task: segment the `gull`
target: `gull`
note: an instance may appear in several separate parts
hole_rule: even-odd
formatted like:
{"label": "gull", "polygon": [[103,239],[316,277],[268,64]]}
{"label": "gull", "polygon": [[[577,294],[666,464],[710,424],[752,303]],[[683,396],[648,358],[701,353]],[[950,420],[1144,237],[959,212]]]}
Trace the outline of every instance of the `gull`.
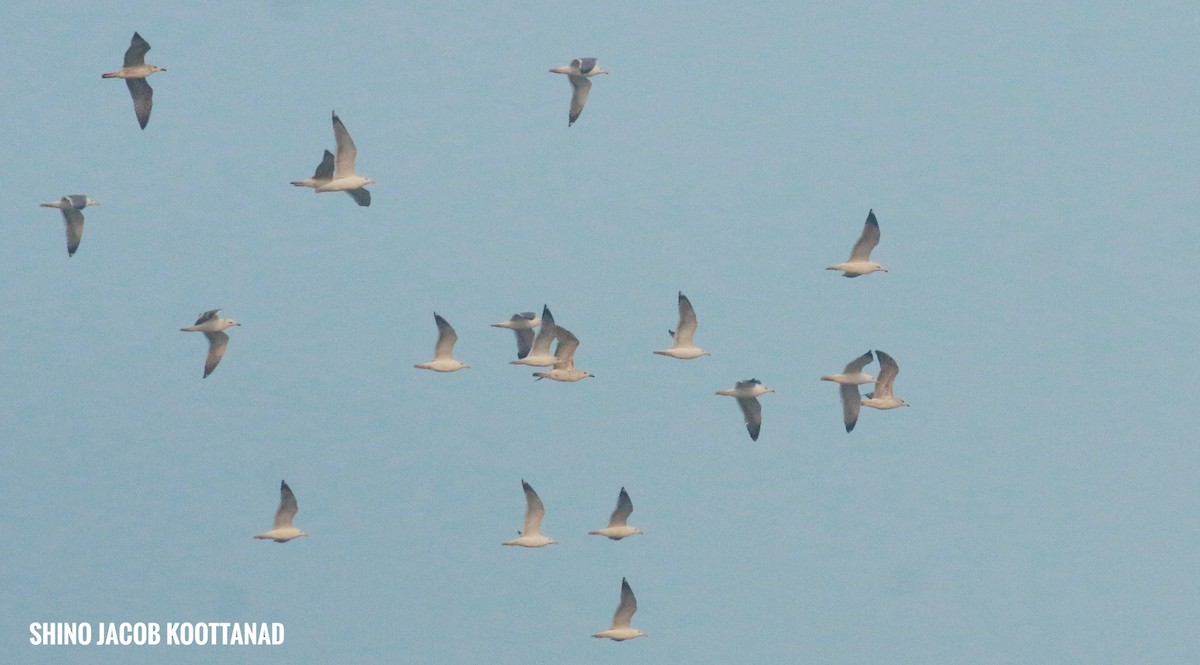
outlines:
{"label": "gull", "polygon": [[858,419],[860,408],[860,398],[858,385],[875,381],[875,377],[862,372],[863,368],[874,359],[871,350],[853,360],[845,366],[843,373],[822,376],[820,380],[836,382],[840,385],[840,394],[843,407],[844,422],[847,433],[852,431]]}
{"label": "gull", "polygon": [[414,368],[427,369],[439,372],[453,372],[470,366],[452,357],[453,346],[457,340],[457,336],[452,326],[442,317],[435,312],[434,315],[439,334],[435,347],[434,360],[414,365]]}
{"label": "gull", "polygon": [[124,66],[116,71],[102,74],[102,78],[121,78],[125,80],[133,101],[137,118],[141,128],[144,129],[148,123],[153,101],[153,91],[145,79],[152,74],[166,70],[158,66],[145,64],[145,56],[151,47],[136,31],[124,56]]}
{"label": "gull", "polygon": [[203,332],[210,343],[203,376],[205,378],[214,371],[221,359],[226,349],[229,337],[224,331],[233,326],[242,326],[239,322],[218,316],[219,308],[199,314],[194,325],[179,329],[185,332]]}
{"label": "gull", "polygon": [[597,66],[597,58],[574,58],[568,66],[550,69],[549,72],[567,75],[573,89],[569,118],[569,127],[578,119],[587,101],[591,86],[590,77],[601,74],[608,74],[609,72]]}
{"label": "gull", "polygon": [[680,291],[678,295],[678,301],[679,319],[677,329],[669,332],[674,340],[673,348],[665,350],[656,351],[652,353],[679,359],[693,359],[711,354],[695,346],[693,340],[697,325],[697,318],[694,310],[688,298]]}
{"label": "gull", "polygon": [[292,526],[294,517],[298,510],[298,504],[292,491],[285,481],[281,481],[280,493],[281,497],[279,506],[276,512],[272,529],[264,533],[255,535],[254,539],[273,540],[280,543],[284,543],[299,537],[308,537],[306,533]]}
{"label": "gull", "polygon": [[622,641],[646,636],[645,632],[631,627],[631,621],[634,614],[637,610],[637,601],[626,579],[623,578],[619,605],[613,617],[611,629],[592,635],[596,638],[607,638],[617,641]]}
{"label": "gull", "polygon": [[491,324],[491,327],[505,328],[513,330],[516,337],[518,360],[526,358],[530,353],[534,338],[533,328],[541,324],[542,320],[533,312],[516,313],[507,321]]}
{"label": "gull", "polygon": [[641,529],[627,525],[628,516],[633,512],[633,506],[629,496],[623,486],[619,493],[616,507],[612,513],[607,527],[597,531],[590,531],[587,535],[601,535],[613,540],[619,540],[629,536],[645,533]]}
{"label": "gull", "polygon": [[64,220],[67,238],[67,249],[69,256],[73,256],[79,246],[83,231],[84,217],[80,211],[87,206],[98,206],[98,202],[84,195],[75,194],[64,196],[57,201],[40,204],[41,207],[56,208],[60,209]]}
{"label": "gull", "polygon": [[839,270],[843,272],[843,276],[851,278],[879,271],[888,272],[885,267],[870,260],[870,254],[880,241],[880,229],[876,218],[872,210],[870,210],[860,237],[853,247],[849,260],[845,263],[829,266],[826,270]]}
{"label": "gull", "polygon": [[579,341],[577,337],[565,328],[558,327],[557,337],[558,341],[555,353],[557,361],[550,371],[534,372],[533,376],[540,380],[544,378],[562,382],[575,382],[595,376],[585,371],[575,368],[573,360],[574,353],[579,345]]}
{"label": "gull", "polygon": [[532,548],[542,547],[551,544],[558,544],[555,540],[541,534],[540,530],[545,511],[544,505],[535,491],[528,483],[521,480],[527,504],[523,530],[518,533],[518,538],[501,544],[508,546],[518,546]]}
{"label": "gull", "polygon": [[540,328],[532,343],[531,349],[526,356],[510,362],[510,364],[536,366],[551,366],[557,363],[558,359],[550,350],[550,346],[557,336],[558,328],[548,307],[544,306],[542,315],[540,319]]}
{"label": "gull", "polygon": [[878,358],[880,365],[879,377],[875,380],[875,392],[867,394],[865,399],[861,401],[862,405],[884,410],[910,406],[903,400],[895,397],[893,393],[893,384],[899,370],[898,365],[892,357],[884,352],[877,350],[875,352]]}
{"label": "gull", "polygon": [[337,114],[333,111],[332,122],[336,145],[336,154],[333,170],[330,181],[314,188],[317,193],[337,191],[345,191],[351,195],[360,206],[367,206],[370,202],[370,194],[363,187],[369,184],[375,184],[375,180],[361,176],[355,174],[356,147],[344,125]]}
{"label": "gull", "polygon": [[761,406],[757,397],[776,390],[767,387],[758,380],[753,378],[749,380],[738,381],[733,389],[717,391],[715,395],[735,397],[743,413],[747,428],[752,440],[757,441],[762,424]]}
{"label": "gull", "polygon": [[[292,181],[291,184],[298,187],[308,187],[314,190],[327,184],[332,181],[334,169],[334,155],[329,151],[325,149],[322,162],[318,166],[312,178],[298,181]],[[360,206],[370,206],[371,196],[369,191],[364,188],[345,190]]]}

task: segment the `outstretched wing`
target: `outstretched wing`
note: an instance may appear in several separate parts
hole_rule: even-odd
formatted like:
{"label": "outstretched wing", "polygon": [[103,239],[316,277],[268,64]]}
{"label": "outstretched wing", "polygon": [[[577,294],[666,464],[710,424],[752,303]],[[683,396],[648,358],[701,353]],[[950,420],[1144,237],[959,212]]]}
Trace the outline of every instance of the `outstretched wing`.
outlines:
{"label": "outstretched wing", "polygon": [[457,334],[451,325],[441,316],[435,313],[435,320],[439,333],[434,355],[435,359],[448,359],[452,357],[453,347],[457,340]]}
{"label": "outstretched wing", "polygon": [[629,628],[633,617],[637,610],[637,601],[632,591],[625,578],[623,579],[619,606],[614,614],[612,628]]}
{"label": "outstretched wing", "polygon": [[610,517],[608,527],[626,526],[628,518],[633,510],[633,506],[630,497],[623,486],[620,491],[616,507]]}
{"label": "outstretched wing", "polygon": [[567,77],[572,85],[573,91],[569,116],[569,126],[571,126],[579,117],[587,102],[588,96],[592,85],[588,77],[571,74]]}
{"label": "outstretched wing", "polygon": [[858,386],[853,384],[839,384],[840,393],[843,409],[844,423],[846,431],[849,432],[853,430],[858,419],[861,406],[861,399]]}
{"label": "outstretched wing", "polygon": [[737,401],[743,413],[748,432],[753,441],[757,441],[761,427],[762,421],[761,405],[757,398],[753,397],[738,397]]}
{"label": "outstretched wing", "polygon": [[535,491],[528,483],[522,480],[522,484],[526,499],[527,505],[522,536],[539,535],[541,525],[545,511],[544,505]]}
{"label": "outstretched wing", "polygon": [[145,54],[152,48],[136,31],[131,39],[131,43],[124,56],[124,67],[136,66],[145,64]]}
{"label": "outstretched wing", "polygon": [[206,360],[203,377],[205,378],[213,372],[219,363],[225,352],[229,338],[227,334],[223,332],[204,332],[209,342],[209,348]]}
{"label": "outstretched wing", "polygon": [[281,497],[280,503],[274,518],[274,529],[287,528],[292,527],[294,517],[298,510],[298,505],[295,497],[292,491],[285,481],[281,481],[281,487],[280,491]]}
{"label": "outstretched wing", "polygon": [[871,209],[865,223],[862,233],[860,237],[853,247],[849,261],[852,262],[865,262],[869,261],[871,252],[878,244],[880,240],[880,229],[876,217]]}

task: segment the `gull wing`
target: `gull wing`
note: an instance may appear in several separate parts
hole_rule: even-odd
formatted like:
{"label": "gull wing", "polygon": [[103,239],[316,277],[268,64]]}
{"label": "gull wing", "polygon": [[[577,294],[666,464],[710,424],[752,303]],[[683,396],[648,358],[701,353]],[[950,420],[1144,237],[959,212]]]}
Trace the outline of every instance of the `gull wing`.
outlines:
{"label": "gull wing", "polygon": [[679,321],[674,336],[674,347],[692,347],[694,336],[698,323],[694,309],[686,296],[679,291],[678,298]]}
{"label": "gull wing", "polygon": [[527,505],[524,522],[524,527],[521,533],[522,536],[536,535],[540,535],[540,528],[545,512],[544,505],[539,496],[528,483],[522,480],[522,484],[526,499]]}
{"label": "gull wing", "polygon": [[579,344],[578,338],[572,333],[565,328],[559,327],[557,335],[558,343],[554,354],[556,359],[555,368],[560,368],[569,369],[574,367],[573,361],[573,357]]}
{"label": "gull wing", "polygon": [[145,54],[152,48],[136,31],[131,39],[131,43],[124,56],[124,66],[127,67],[145,65]]}
{"label": "gull wing", "polygon": [[851,384],[839,384],[841,401],[842,402],[844,421],[846,431],[849,432],[853,430],[856,424],[861,407],[861,398],[858,386]]}
{"label": "gull wing", "polygon": [[845,374],[852,374],[861,373],[865,366],[870,363],[873,359],[872,351],[869,350],[868,352],[853,360],[845,366],[844,371]]}
{"label": "gull wing", "polygon": [[880,229],[876,218],[872,210],[870,210],[860,237],[852,249],[849,262],[866,262],[870,260],[870,253],[878,244],[880,240]]}
{"label": "gull wing", "polygon": [[753,441],[757,441],[762,424],[761,405],[757,398],[753,397],[738,397],[737,401],[743,413],[748,432]]}
{"label": "gull wing", "polygon": [[346,190],[345,191],[359,206],[366,207],[370,206],[371,202],[371,195],[369,191],[364,188],[356,188],[358,189]]}
{"label": "gull wing", "polygon": [[220,308],[200,313],[194,325],[199,325],[216,318],[221,309]]}
{"label": "gull wing", "polygon": [[204,370],[204,378],[211,374],[216,368],[224,354],[230,337],[225,332],[203,332],[209,342],[209,347]]}
{"label": "gull wing", "polygon": [[893,384],[899,370],[898,365],[894,359],[888,354],[884,352],[876,350],[876,354],[879,360],[880,366],[880,372],[876,381],[874,394],[876,398],[884,398],[893,396]]}
{"label": "gull wing", "polygon": [[598,58],[592,57],[582,58],[573,59],[571,66],[576,69],[582,74],[587,74],[593,71],[598,61]]}
{"label": "gull wing", "polygon": [[[80,244],[83,231],[84,217],[78,208],[71,205],[62,205],[61,212],[64,220],[67,240],[67,248],[69,256],[73,256]],[[69,197],[63,197],[60,203],[65,204],[71,204]]]}
{"label": "gull wing", "polygon": [[633,506],[630,497],[623,486],[620,491],[616,507],[610,517],[608,527],[626,526],[628,518],[633,510]]}
{"label": "gull wing", "polygon": [[522,359],[528,356],[532,347],[535,335],[534,331],[530,328],[524,329],[514,329],[516,339],[518,355],[518,359]]}
{"label": "gull wing", "polygon": [[150,117],[153,101],[153,91],[150,85],[146,82],[145,78],[127,78],[125,81],[131,95],[139,125],[143,130],[147,125]]}
{"label": "gull wing", "polygon": [[85,195],[76,194],[74,195],[68,195],[63,197],[71,206],[77,209],[84,209],[88,204],[88,197]]}
{"label": "gull wing", "polygon": [[335,168],[333,178],[337,179],[355,174],[356,147],[346,128],[335,111],[332,116],[333,131],[335,136],[336,148]]}
{"label": "gull wing", "polygon": [[569,74],[568,78],[572,86],[573,90],[569,115],[569,126],[571,126],[579,117],[587,102],[588,96],[592,85],[590,80],[584,76]]}
{"label": "gull wing", "polygon": [[532,347],[534,354],[541,356],[550,355],[550,345],[557,336],[558,328],[550,311],[547,306],[544,306],[539,330],[533,342]]}
{"label": "gull wing", "polygon": [[457,340],[457,334],[451,325],[441,316],[435,313],[435,321],[439,332],[438,339],[435,346],[435,359],[448,359],[452,357],[453,347]]}
{"label": "gull wing", "polygon": [[629,628],[633,617],[637,610],[637,601],[632,591],[625,578],[623,578],[620,600],[618,607],[613,617],[612,629],[625,628]]}
{"label": "gull wing", "polygon": [[316,169],[313,176],[312,180],[319,180],[328,181],[332,179],[334,171],[334,156],[329,150],[324,150],[323,159]]}
{"label": "gull wing", "polygon": [[285,481],[281,481],[281,487],[280,492],[281,498],[279,506],[275,515],[273,528],[276,529],[292,527],[295,514],[298,512],[298,505],[295,497],[292,491]]}

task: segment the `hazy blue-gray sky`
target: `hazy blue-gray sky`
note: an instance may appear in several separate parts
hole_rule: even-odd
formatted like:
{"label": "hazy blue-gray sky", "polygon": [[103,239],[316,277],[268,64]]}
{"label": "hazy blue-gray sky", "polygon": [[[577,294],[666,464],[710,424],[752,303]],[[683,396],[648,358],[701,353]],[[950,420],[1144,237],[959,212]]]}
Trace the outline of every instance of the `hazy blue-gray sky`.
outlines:
{"label": "hazy blue-gray sky", "polygon": [[[770,8],[704,1],[665,9],[640,3],[414,6],[380,2],[199,4],[18,3],[4,9],[0,197],[3,221],[0,413],[0,660],[7,663],[527,663],[771,663],[1188,663],[1200,659],[1200,612],[1196,334],[1200,321],[1197,132],[1200,11],[1194,3],[828,3]],[[32,621],[281,621],[288,631],[282,647],[31,647]],[[529,368],[511,367],[512,334],[487,325],[544,304],[582,341],[575,362],[598,377],[574,385],[532,381]],[[913,408],[864,412],[854,433],[844,433],[836,386],[817,380],[868,349],[885,349],[901,363],[895,389]],[[377,179],[372,207],[294,187],[333,145],[329,112],[336,109],[359,145],[358,173]],[[140,131],[124,84],[98,76],[117,67],[135,29],[153,46],[155,112]],[[709,358],[684,363],[650,354],[669,345],[677,290],[692,298]],[[203,381],[204,338],[177,330],[215,306],[240,322],[218,371]],[[874,257],[891,270],[850,281],[822,268],[844,260],[872,207],[884,234]],[[584,115],[568,130],[569,83],[547,69],[590,55],[613,73],[596,80]],[[547,504],[544,531],[562,544],[536,551],[500,547],[521,526],[523,477]],[[750,442],[735,403],[712,392],[754,376],[779,391],[764,397],[762,437]],[[620,645],[588,637],[608,626],[624,576],[636,591],[645,638]],[[250,539],[269,527],[282,478],[295,490],[307,539],[282,545]],[[445,376],[411,368],[432,354],[435,309],[459,330],[458,356],[473,368]],[[68,260],[59,212],[36,206],[72,192],[95,197],[79,252]],[[623,485],[646,535],[616,543],[584,534],[604,524]]]}

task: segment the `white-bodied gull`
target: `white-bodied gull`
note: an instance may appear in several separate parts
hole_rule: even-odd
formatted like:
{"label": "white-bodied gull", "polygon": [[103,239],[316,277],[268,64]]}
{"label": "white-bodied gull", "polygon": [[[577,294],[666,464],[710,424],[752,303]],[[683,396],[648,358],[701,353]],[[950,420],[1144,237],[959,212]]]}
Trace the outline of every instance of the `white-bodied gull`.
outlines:
{"label": "white-bodied gull", "polygon": [[596,638],[607,638],[617,641],[623,641],[640,637],[646,636],[645,632],[631,627],[632,616],[637,612],[637,601],[626,579],[622,578],[622,583],[620,601],[617,609],[614,614],[611,627],[607,630],[592,636]]}
{"label": "white-bodied gull", "polygon": [[523,312],[512,315],[509,320],[490,325],[493,327],[504,328],[513,330],[516,338],[518,360],[526,358],[530,353],[535,335],[534,330],[541,322],[534,312]]}
{"label": "white-bodied gull", "polygon": [[620,540],[626,537],[645,533],[641,529],[627,525],[627,521],[634,508],[630,498],[624,487],[621,487],[616,506],[609,519],[608,526],[600,530],[587,532],[591,535],[604,536],[613,540]]}
{"label": "white-bodied gull", "polygon": [[532,373],[538,380],[547,379],[563,382],[575,382],[595,376],[586,371],[575,368],[573,359],[575,352],[579,345],[579,341],[577,337],[565,328],[558,327],[557,338],[557,344],[555,354],[557,361],[551,370]]}
{"label": "white-bodied gull", "polygon": [[509,364],[535,366],[551,366],[557,363],[558,359],[551,351],[551,346],[557,336],[558,328],[548,307],[544,306],[542,315],[540,319],[540,327],[532,343],[530,351],[524,356],[510,362]]}
{"label": "white-bodied gull", "polygon": [[735,397],[743,413],[748,432],[753,441],[757,441],[761,428],[762,421],[761,406],[756,397],[776,391],[764,385],[758,380],[753,378],[737,382],[733,389],[717,391],[715,395]]}
{"label": "white-bodied gull", "polygon": [[371,184],[375,184],[375,180],[355,174],[356,147],[343,123],[334,111],[332,117],[332,122],[336,145],[336,152],[333,172],[330,181],[315,188],[318,193],[337,191],[344,191],[350,194],[360,206],[370,205],[370,194],[361,188]]}
{"label": "white-bodied gull", "polygon": [[501,544],[508,546],[517,546],[531,548],[537,548],[558,542],[542,534],[540,530],[545,511],[544,505],[535,491],[528,483],[522,480],[522,485],[526,500],[526,509],[523,528],[518,534],[518,538]]}
{"label": "white-bodied gull", "polygon": [[653,353],[679,359],[693,359],[712,354],[694,345],[694,336],[698,323],[694,309],[686,296],[680,291],[678,295],[678,307],[679,317],[676,330],[669,331],[674,341],[673,347],[665,350],[654,351]]}
{"label": "white-bodied gull", "polygon": [[[335,159],[333,154],[325,149],[322,161],[318,166],[312,178],[298,181],[292,181],[291,184],[298,187],[306,187],[316,189],[328,184],[333,180],[334,166]],[[369,206],[371,202],[370,192],[364,188],[345,190],[360,206]]]}
{"label": "white-bodied gull", "polygon": [[234,326],[242,326],[238,321],[221,317],[218,315],[220,308],[200,313],[194,325],[179,329],[185,332],[203,332],[210,343],[205,365],[203,379],[214,371],[225,352],[230,337],[223,331]]}
{"label": "white-bodied gull", "polygon": [[299,537],[305,537],[309,535],[293,526],[293,519],[298,510],[298,504],[292,491],[285,481],[281,481],[280,496],[280,503],[275,515],[272,529],[264,533],[255,535],[254,539],[273,540],[280,543],[284,543]]}
{"label": "white-bodied gull", "polygon": [[885,267],[870,260],[870,254],[880,241],[880,230],[878,222],[872,210],[870,210],[861,235],[853,247],[848,262],[827,267],[827,270],[837,270],[843,272],[843,276],[852,278],[878,271],[888,272]]}
{"label": "white-bodied gull", "polygon": [[432,370],[438,372],[453,372],[470,366],[452,357],[453,347],[457,340],[457,335],[452,326],[442,317],[435,312],[435,320],[438,330],[438,337],[435,347],[434,358],[430,361],[414,365],[415,368]]}
{"label": "white-bodied gull", "polygon": [[153,100],[153,91],[145,79],[154,73],[167,71],[157,65],[145,64],[144,57],[151,47],[136,31],[132,38],[131,43],[124,56],[124,66],[116,71],[102,74],[102,78],[121,78],[125,80],[133,101],[136,115],[141,128],[145,128],[149,121]]}
{"label": "white-bodied gull", "polygon": [[67,241],[67,249],[69,256],[73,256],[79,246],[83,232],[84,218],[81,210],[88,206],[96,206],[100,204],[86,195],[64,195],[60,200],[39,204],[44,207],[60,209],[65,225]]}
{"label": "white-bodied gull", "polygon": [[569,115],[569,127],[578,119],[587,101],[591,86],[590,77],[609,72],[597,66],[597,58],[574,58],[568,66],[550,69],[549,72],[567,75],[573,90]]}
{"label": "white-bodied gull", "polygon": [[880,370],[879,375],[875,382],[875,389],[873,393],[869,393],[861,400],[862,405],[878,409],[885,410],[909,406],[905,401],[894,396],[893,385],[899,370],[897,362],[888,354],[877,349],[875,352],[880,364]]}

